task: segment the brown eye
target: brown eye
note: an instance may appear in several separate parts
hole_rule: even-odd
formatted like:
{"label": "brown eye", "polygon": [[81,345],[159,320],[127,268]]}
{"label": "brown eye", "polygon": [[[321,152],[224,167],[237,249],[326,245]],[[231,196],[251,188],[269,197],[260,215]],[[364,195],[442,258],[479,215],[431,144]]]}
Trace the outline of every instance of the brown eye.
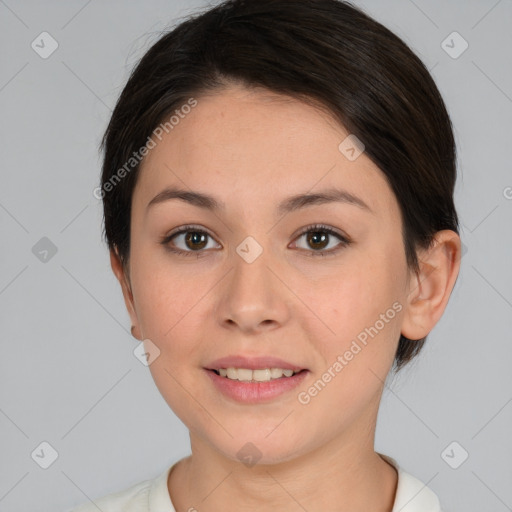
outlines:
{"label": "brown eye", "polygon": [[220,244],[216,243],[212,236],[205,231],[194,226],[183,226],[182,228],[168,235],[164,236],[160,243],[169,251],[180,255],[187,256],[194,255],[199,257],[208,253],[207,249],[214,249],[221,248]]}
{"label": "brown eye", "polygon": [[186,246],[192,250],[196,250],[203,249],[207,244],[207,239],[208,235],[205,233],[197,231],[186,231],[185,242]]}
{"label": "brown eye", "polygon": [[329,235],[327,235],[323,232],[319,231],[311,231],[307,233],[307,242],[312,248],[317,249],[324,249],[328,243],[329,239]]}
{"label": "brown eye", "polygon": [[[333,255],[351,243],[349,239],[328,226],[319,225],[307,226],[297,238],[296,246],[301,249],[308,251],[311,256],[316,256]],[[305,243],[298,243],[303,239]]]}

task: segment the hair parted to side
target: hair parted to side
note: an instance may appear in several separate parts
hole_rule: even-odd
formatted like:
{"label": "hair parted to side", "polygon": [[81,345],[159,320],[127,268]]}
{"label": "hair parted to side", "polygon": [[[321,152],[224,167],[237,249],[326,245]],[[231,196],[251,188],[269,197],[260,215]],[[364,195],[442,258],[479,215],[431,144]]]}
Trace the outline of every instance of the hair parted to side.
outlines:
{"label": "hair parted to side", "polygon": [[[116,249],[125,269],[129,260],[131,203],[141,161],[132,162],[132,166],[114,186],[106,187],[139,149],[146,144],[153,131],[176,111],[203,93],[219,91],[234,82],[251,88],[260,87],[298,99],[324,109],[364,143],[366,155],[380,168],[397,198],[402,218],[402,233],[407,263],[415,272],[419,270],[416,249],[430,247],[437,230],[449,229],[459,233],[458,220],[453,198],[456,175],[456,152],[451,122],[444,103],[430,74],[421,61],[399,37],[348,2],[337,0],[227,0],[187,19],[162,37],[147,51],[133,71],[117,102],[103,139],[104,160],[101,180],[104,211],[104,237],[111,251]],[[395,373],[418,354],[427,339],[411,340],[401,336],[395,358]]]}

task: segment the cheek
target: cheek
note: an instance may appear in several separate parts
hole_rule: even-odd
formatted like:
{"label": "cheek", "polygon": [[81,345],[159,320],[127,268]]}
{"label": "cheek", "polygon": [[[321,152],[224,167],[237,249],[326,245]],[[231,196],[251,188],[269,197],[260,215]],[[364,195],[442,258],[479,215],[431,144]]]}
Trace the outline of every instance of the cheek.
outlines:
{"label": "cheek", "polygon": [[146,258],[147,267],[140,266],[136,279],[136,305],[143,336],[156,345],[160,351],[158,356],[149,366],[152,377],[162,396],[178,417],[186,424],[191,424],[197,411],[190,407],[190,396],[186,390],[193,390],[196,384],[194,380],[195,374],[189,369],[191,362],[199,361],[200,349],[194,342],[195,307],[205,292],[198,288],[200,282],[192,281],[169,270],[165,265],[156,270]]}
{"label": "cheek", "polygon": [[354,259],[354,264],[348,264],[338,273],[333,273],[329,280],[314,288],[314,296],[310,296],[311,304],[322,304],[319,314],[331,332],[326,331],[325,340],[330,342],[323,344],[324,357],[329,365],[336,360],[337,355],[343,355],[347,350],[358,355],[348,353],[346,357],[366,361],[367,365],[382,361],[384,365],[388,365],[394,355],[400,332],[400,322],[403,298],[400,294],[401,284],[405,276],[400,274],[400,258],[395,254],[382,255],[378,260],[361,256]]}
{"label": "cheek", "polygon": [[203,355],[204,346],[196,340],[204,339],[205,321],[212,321],[211,308],[212,292],[218,277],[206,271],[201,275],[194,269],[195,265],[174,265],[157,251],[152,254],[148,253],[134,259],[134,299],[143,336],[151,340],[160,349],[160,356],[150,366],[155,381],[167,387],[174,387],[175,383],[167,371],[179,378],[180,383],[189,385],[190,373],[186,371],[192,362],[197,363]]}
{"label": "cheek", "polygon": [[[371,403],[379,399],[383,384],[393,362],[400,333],[400,320],[402,307],[397,294],[399,286],[391,271],[392,263],[391,257],[389,263],[381,261],[364,265],[360,260],[358,267],[352,267],[343,276],[333,277],[328,285],[315,289],[323,298],[322,319],[334,333],[326,331],[325,335],[316,337],[316,348],[322,355],[323,365],[316,373],[312,388],[301,390],[316,397],[304,408],[312,415],[321,416],[326,424],[338,425],[342,423],[349,424],[357,419]],[[310,300],[314,301],[314,297],[310,295]]]}
{"label": "cheek", "polygon": [[185,272],[180,272],[177,266],[173,265],[162,249],[149,246],[145,249],[139,244],[139,249],[132,254],[132,278],[135,304],[144,335],[149,338],[165,341],[165,339],[172,336],[182,320],[198,301],[200,297],[205,293],[201,291],[201,282]]}

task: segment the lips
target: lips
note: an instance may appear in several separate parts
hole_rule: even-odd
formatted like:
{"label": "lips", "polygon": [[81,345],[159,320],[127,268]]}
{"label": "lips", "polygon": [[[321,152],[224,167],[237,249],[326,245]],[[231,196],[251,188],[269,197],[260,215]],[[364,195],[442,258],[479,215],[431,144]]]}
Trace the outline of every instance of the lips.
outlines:
{"label": "lips", "polygon": [[212,383],[215,389],[219,391],[225,398],[240,404],[251,404],[253,405],[267,403],[282,398],[286,400],[294,399],[290,393],[303,383],[310,371],[304,370],[299,372],[290,377],[284,377],[273,380],[262,382],[233,380],[219,375],[213,370],[209,370],[205,369],[204,372]]}
{"label": "lips", "polygon": [[295,371],[305,370],[306,368],[291,362],[271,356],[260,356],[256,357],[242,356],[227,356],[213,361],[206,366],[205,369],[210,370],[217,370],[221,368],[244,368],[254,370],[269,368],[276,368],[287,369]]}

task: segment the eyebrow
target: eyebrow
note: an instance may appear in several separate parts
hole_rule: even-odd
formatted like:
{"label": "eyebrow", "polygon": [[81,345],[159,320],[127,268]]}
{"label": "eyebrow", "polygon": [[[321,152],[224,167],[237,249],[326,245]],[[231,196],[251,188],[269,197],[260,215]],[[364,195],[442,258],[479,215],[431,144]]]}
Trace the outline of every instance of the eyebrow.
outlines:
{"label": "eyebrow", "polygon": [[[345,190],[334,188],[330,188],[311,194],[300,194],[289,197],[280,203],[277,208],[277,213],[281,215],[304,208],[308,206],[325,204],[337,202],[353,205],[372,213],[374,213],[368,205],[359,197]],[[225,204],[211,196],[200,192],[189,191],[174,187],[170,187],[163,190],[154,197],[147,205],[146,210],[148,210],[151,206],[174,199],[178,199],[194,206],[208,210],[215,211],[225,210]]]}

